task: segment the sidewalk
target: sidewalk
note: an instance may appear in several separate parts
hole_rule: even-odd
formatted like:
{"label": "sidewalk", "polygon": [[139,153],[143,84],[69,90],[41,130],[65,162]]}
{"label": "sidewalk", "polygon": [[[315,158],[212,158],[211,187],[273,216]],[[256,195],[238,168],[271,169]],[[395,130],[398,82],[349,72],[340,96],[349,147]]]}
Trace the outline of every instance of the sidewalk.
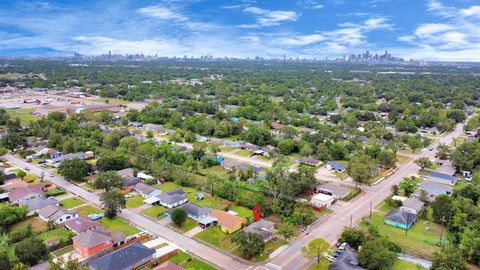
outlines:
{"label": "sidewalk", "polygon": [[195,235],[199,233],[203,230],[200,226],[198,226],[194,228],[189,231],[187,231],[184,235],[190,238],[191,238]]}

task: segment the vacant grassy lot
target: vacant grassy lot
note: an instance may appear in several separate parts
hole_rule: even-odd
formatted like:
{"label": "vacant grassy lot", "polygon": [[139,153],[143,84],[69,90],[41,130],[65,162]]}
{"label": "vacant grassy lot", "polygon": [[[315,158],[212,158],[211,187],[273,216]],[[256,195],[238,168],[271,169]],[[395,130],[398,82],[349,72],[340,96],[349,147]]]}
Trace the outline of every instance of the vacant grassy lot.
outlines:
{"label": "vacant grassy lot", "polygon": [[6,109],[7,112],[10,117],[14,119],[16,118],[20,119],[21,125],[25,126],[31,122],[31,121],[35,121],[39,119],[39,117],[30,114],[36,110],[32,108],[22,108],[20,109]]}
{"label": "vacant grassy lot", "polygon": [[74,250],[73,245],[68,245],[70,246],[67,246],[63,248],[56,250],[50,253],[56,257],[58,257],[73,251]]}
{"label": "vacant grassy lot", "polygon": [[91,205],[84,205],[86,206],[79,207],[77,210],[79,211],[79,215],[81,215],[86,216],[92,214],[98,214],[102,212],[101,210]]}
{"label": "vacant grassy lot", "polygon": [[185,268],[185,270],[216,270],[216,268],[201,260],[193,257],[189,254],[184,252],[179,252],[177,255],[169,259],[169,261],[173,262]]}
{"label": "vacant grassy lot", "polygon": [[100,103],[118,104],[122,105],[126,105],[130,103],[129,101],[121,100],[122,99],[108,98],[98,98],[96,99],[88,99],[88,101],[90,101]]}
{"label": "vacant grassy lot", "polygon": [[105,227],[111,230],[112,230],[112,234],[114,234],[118,232],[123,232],[125,236],[129,236],[137,233],[141,231],[137,228],[129,225],[128,222],[120,218],[116,217],[112,219],[104,217],[98,221]]}
{"label": "vacant grassy lot", "polygon": [[169,223],[169,226],[184,233],[188,231],[189,231],[197,226],[198,226],[198,222],[192,219],[188,218],[187,218],[185,222],[183,223],[181,227],[176,227],[173,222]]}
{"label": "vacant grassy lot", "polygon": [[31,217],[24,220],[13,225],[9,228],[9,231],[11,231],[18,228],[24,228],[30,225],[32,226],[32,230],[34,234],[41,233],[47,231],[48,227],[47,228],[47,223],[41,220],[40,218],[36,217]]}
{"label": "vacant grassy lot", "polygon": [[156,206],[153,206],[144,210],[143,213],[144,214],[152,218],[152,219],[159,220],[165,217],[164,213],[168,210],[167,209],[159,205],[154,205]]}
{"label": "vacant grassy lot", "polygon": [[408,262],[399,259],[398,258],[391,269],[392,270],[425,270],[427,269],[421,266]]}
{"label": "vacant grassy lot", "polygon": [[[252,258],[250,261],[254,262],[258,262],[266,260],[272,252],[273,252],[280,247],[286,244],[287,244],[287,242],[281,239],[273,239],[265,244],[265,248],[263,253]],[[240,257],[241,257],[241,254],[238,249],[236,249],[232,251],[232,253]]]}
{"label": "vacant grassy lot", "polygon": [[225,176],[229,173],[219,165],[215,166],[213,166],[208,168],[202,169],[199,171],[206,174],[210,174],[209,173],[218,175],[223,176]]}
{"label": "vacant grassy lot", "polygon": [[140,195],[136,195],[136,196],[129,198],[126,201],[126,207],[129,208],[136,208],[141,206],[145,203],[143,202],[144,198]]}
{"label": "vacant grassy lot", "polygon": [[[407,235],[405,234],[405,230],[389,225],[383,223],[384,214],[374,213],[372,216],[372,222],[379,230],[380,234],[392,240],[400,245],[405,253],[422,258],[431,260],[433,252],[439,250],[439,247],[435,245],[438,243],[442,229],[440,225],[430,222],[424,224],[425,220],[417,220],[417,223],[410,228]],[[425,230],[428,226],[429,230]]]}
{"label": "vacant grassy lot", "polygon": [[72,208],[80,205],[85,204],[85,201],[81,199],[76,197],[71,197],[73,198],[64,199],[66,200],[61,200],[60,203],[63,207],[67,209],[71,209]]}
{"label": "vacant grassy lot", "polygon": [[50,241],[54,241],[63,242],[67,241],[75,235],[73,232],[66,229],[62,227],[60,227],[40,234],[38,237],[46,242]]}
{"label": "vacant grassy lot", "polygon": [[232,237],[234,234],[229,235],[221,231],[221,230],[220,226],[212,226],[195,235],[194,237],[212,245],[222,249],[230,251],[235,245],[232,241]]}

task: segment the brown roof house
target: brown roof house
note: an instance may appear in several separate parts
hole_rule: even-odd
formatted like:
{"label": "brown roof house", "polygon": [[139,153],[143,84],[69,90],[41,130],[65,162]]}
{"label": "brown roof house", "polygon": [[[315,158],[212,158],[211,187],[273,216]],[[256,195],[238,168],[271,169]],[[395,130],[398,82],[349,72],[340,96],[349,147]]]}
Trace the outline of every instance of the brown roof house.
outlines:
{"label": "brown roof house", "polygon": [[85,216],[79,216],[79,217],[72,219],[69,220],[65,222],[64,223],[65,228],[66,228],[72,231],[77,234],[79,234],[85,232],[89,230],[95,229],[100,227],[100,223],[96,222]]}
{"label": "brown roof house", "polygon": [[15,189],[9,193],[9,199],[11,203],[18,203],[23,200],[36,198],[43,197],[44,191],[44,185],[42,184],[36,184],[36,185],[21,187]]}
{"label": "brown roof house", "polygon": [[61,224],[71,219],[78,217],[78,211],[76,210],[68,210],[60,206],[56,205],[48,205],[38,211],[39,216],[43,221],[47,222],[52,221],[57,224]]}
{"label": "brown roof house", "polygon": [[298,163],[303,165],[314,166],[314,167],[318,166],[322,163],[321,161],[316,159],[312,157],[300,157],[302,158],[298,158],[297,161]]}
{"label": "brown roof house", "polygon": [[233,233],[241,229],[246,222],[246,220],[245,219],[220,210],[215,209],[210,212],[210,216],[216,218],[217,222],[220,226],[223,232],[228,233],[228,234]]}

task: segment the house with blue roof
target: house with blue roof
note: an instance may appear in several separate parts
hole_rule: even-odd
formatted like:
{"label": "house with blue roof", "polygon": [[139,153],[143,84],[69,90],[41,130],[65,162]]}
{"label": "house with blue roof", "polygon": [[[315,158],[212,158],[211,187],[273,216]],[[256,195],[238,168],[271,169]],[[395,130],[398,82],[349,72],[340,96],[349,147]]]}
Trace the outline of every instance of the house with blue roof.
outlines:
{"label": "house with blue roof", "polygon": [[395,209],[394,209],[388,213],[384,218],[384,223],[393,226],[398,227],[403,229],[407,229],[411,227],[416,221],[417,219],[417,215],[412,213],[399,210]]}
{"label": "house with blue roof", "polygon": [[346,171],[346,166],[344,164],[333,161],[327,161],[326,166],[328,170],[337,172],[341,173]]}
{"label": "house with blue roof", "polygon": [[429,176],[429,180],[435,182],[443,184],[451,185],[455,185],[455,184],[457,181],[457,177],[444,173],[434,171],[430,171]]}
{"label": "house with blue roof", "polygon": [[136,242],[115,251],[109,254],[94,260],[89,263],[89,268],[92,270],[130,270],[135,269],[149,262],[154,258],[155,250],[147,247],[138,242]]}

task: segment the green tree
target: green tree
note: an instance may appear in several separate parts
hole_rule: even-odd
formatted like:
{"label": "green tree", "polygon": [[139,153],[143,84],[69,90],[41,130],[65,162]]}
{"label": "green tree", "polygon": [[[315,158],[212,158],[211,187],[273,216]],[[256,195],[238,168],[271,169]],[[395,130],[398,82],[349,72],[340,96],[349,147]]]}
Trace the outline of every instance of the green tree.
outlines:
{"label": "green tree", "polygon": [[377,168],[373,160],[369,157],[365,155],[360,155],[350,159],[346,169],[348,174],[356,183],[361,184],[367,184],[371,178],[375,176],[377,172]]}
{"label": "green tree", "polygon": [[47,269],[48,270],[87,270],[89,269],[87,265],[83,265],[76,259],[71,257],[66,260],[62,257],[56,258],[55,262],[52,261],[54,260],[49,260],[49,265]]}
{"label": "green tree", "polygon": [[68,180],[78,182],[82,180],[86,175],[87,177],[89,170],[90,172],[91,165],[84,160],[83,160],[79,158],[76,158],[72,159],[63,161],[59,167],[58,172]]}
{"label": "green tree", "polygon": [[418,182],[416,178],[413,176],[411,177],[405,177],[399,184],[400,189],[402,189],[405,195],[405,196],[409,196],[413,193],[414,193],[417,188],[418,188],[417,183]]}
{"label": "green tree", "polygon": [[379,270],[390,269],[393,265],[396,259],[396,253],[390,249],[389,243],[385,239],[379,238],[375,238],[368,240],[363,244],[361,249],[358,254],[359,264],[369,270]]}
{"label": "green tree", "polygon": [[466,260],[474,264],[479,265],[480,263],[480,232],[477,228],[470,228],[465,229],[463,233],[461,235],[461,246],[463,251],[464,257]]}
{"label": "green tree", "polygon": [[26,175],[26,172],[22,170],[18,170],[17,173],[16,173],[19,178],[23,180]]}
{"label": "green tree", "polygon": [[316,264],[320,264],[320,260],[325,252],[329,249],[329,243],[325,241],[326,240],[320,238],[316,238],[308,243],[307,246],[303,246],[301,250],[305,257],[309,259],[314,259],[316,260]]}
{"label": "green tree", "polygon": [[8,254],[6,252],[0,251],[0,270],[10,270],[11,268],[11,263],[9,259]]}
{"label": "green tree", "polygon": [[103,193],[100,198],[100,200],[102,204],[105,215],[109,218],[113,218],[114,217],[118,214],[124,209],[126,205],[126,201],[125,197],[121,193],[113,191],[110,191]]}
{"label": "green tree", "polygon": [[348,245],[355,249],[359,249],[357,248],[362,245],[366,238],[366,236],[364,232],[360,230],[356,229],[345,228],[343,231],[339,240],[339,242],[344,242],[348,243]]}
{"label": "green tree", "polygon": [[10,132],[4,136],[0,139],[0,144],[1,146],[6,148],[13,152],[15,150],[19,148],[21,148],[25,146],[27,141],[26,140],[23,136],[17,133],[11,132]]}
{"label": "green tree", "polygon": [[433,255],[432,265],[430,269],[435,270],[464,270],[468,269],[463,255],[459,249],[455,247],[444,248],[442,251],[435,251]]}
{"label": "green tree", "polygon": [[262,253],[265,248],[265,244],[262,237],[259,234],[248,232],[241,230],[233,236],[232,241],[238,245],[238,248],[242,256],[247,259],[250,259]]}
{"label": "green tree", "polygon": [[13,206],[2,204],[4,205],[0,205],[0,224],[3,228],[7,228],[7,227],[16,223],[24,219],[28,212],[28,211],[25,207],[17,206]]}
{"label": "green tree", "polygon": [[20,262],[18,263],[17,263],[14,265],[13,266],[11,270],[27,270],[30,268],[27,265]]}
{"label": "green tree", "polygon": [[277,232],[283,239],[287,241],[294,236],[295,231],[295,227],[292,225],[288,223],[283,223],[279,228]]}
{"label": "green tree", "polygon": [[450,196],[442,194],[442,195],[437,196],[435,200],[432,204],[431,206],[433,211],[432,210],[432,214],[433,220],[437,223],[442,224],[445,222],[449,222],[453,216],[454,209],[453,206],[453,200]]}
{"label": "green tree", "polygon": [[[114,171],[121,170],[128,167],[128,157],[126,154],[120,153],[119,153],[112,154],[101,154],[96,164],[99,171]],[[127,148],[131,154],[135,153],[136,150],[136,146],[133,150],[130,150]]]}
{"label": "green tree", "polygon": [[43,258],[47,255],[47,248],[43,241],[34,237],[29,238],[25,239],[20,242],[15,246],[14,251],[20,262],[24,263],[31,266],[36,264]]}
{"label": "green tree", "polygon": [[100,172],[96,177],[92,184],[95,188],[99,189],[103,189],[107,192],[113,188],[121,188],[123,185],[123,181],[121,177],[114,171],[108,171],[104,172]]}
{"label": "green tree", "polygon": [[420,167],[422,171],[426,168],[428,168],[432,166],[433,164],[429,158],[427,157],[423,157],[416,159],[414,162]]}
{"label": "green tree", "polygon": [[175,208],[172,212],[171,218],[176,227],[181,227],[186,220],[187,218],[187,212],[182,208]]}

